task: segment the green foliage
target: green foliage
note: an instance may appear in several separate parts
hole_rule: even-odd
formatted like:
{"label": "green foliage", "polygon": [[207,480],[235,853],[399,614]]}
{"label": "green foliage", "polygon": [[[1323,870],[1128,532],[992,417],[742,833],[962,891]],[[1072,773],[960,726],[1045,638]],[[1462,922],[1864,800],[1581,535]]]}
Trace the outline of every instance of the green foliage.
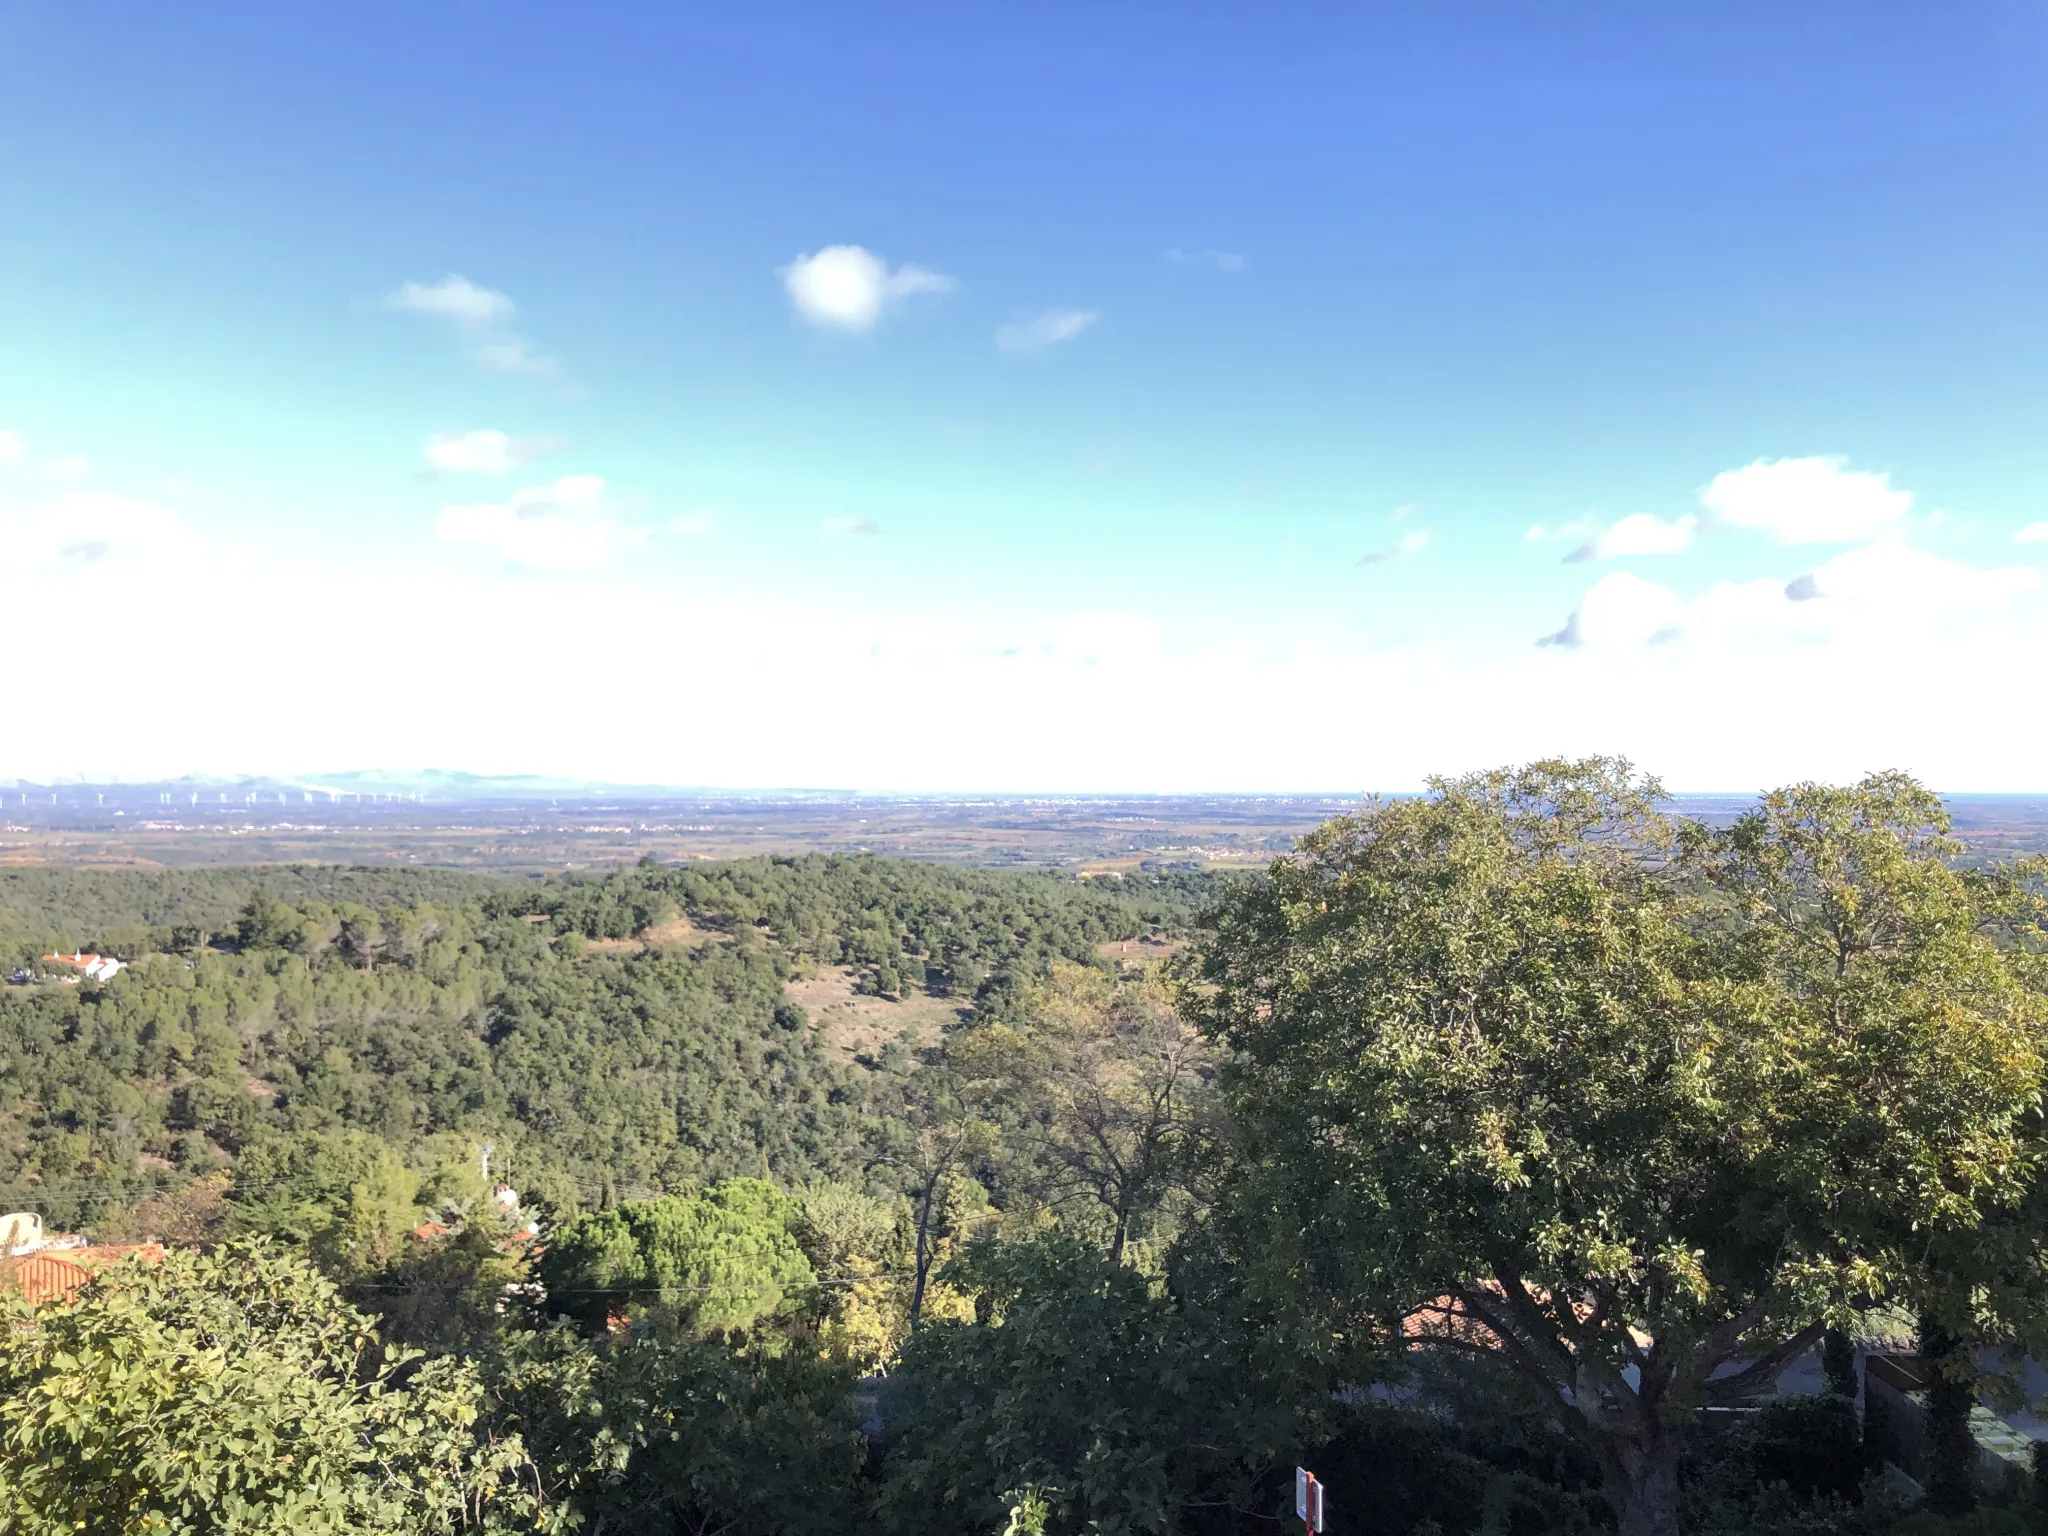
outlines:
{"label": "green foliage", "polygon": [[701,1342],[654,1334],[599,1347],[564,1327],[508,1336],[484,1364],[495,1415],[530,1448],[538,1503],[569,1530],[725,1532],[732,1536],[833,1536],[861,1527],[863,1442],[850,1414],[851,1374],[804,1355],[729,1350]]}
{"label": "green foliage", "polygon": [[975,1294],[978,1322],[931,1321],[908,1339],[886,1403],[889,1441],[878,1512],[889,1529],[907,1534],[1002,1529],[1006,1521],[1042,1518],[1017,1490],[1042,1503],[1048,1533],[1182,1531],[1199,1510],[1218,1520],[1270,1504],[1274,1446],[1285,1444],[1291,1425],[1276,1379],[1257,1368],[1254,1334],[1226,1313],[1160,1294],[1153,1283],[1065,1235],[1012,1245],[978,1244],[948,1271],[949,1282]]}
{"label": "green foliage", "polygon": [[1932,1511],[1917,1512],[1889,1527],[1888,1536],[2039,1536],[2039,1527],[2028,1519],[2025,1513],[2011,1509],[1987,1509],[1971,1515],[1945,1516]]}
{"label": "green foliage", "polygon": [[[1330,1528],[1361,1536],[1404,1536],[1433,1528],[1442,1536],[1587,1536],[1601,1528],[1602,1502],[1570,1468],[1560,1446],[1487,1434],[1497,1424],[1453,1422],[1440,1414],[1366,1403],[1341,1411],[1328,1438],[1306,1450],[1303,1458],[1329,1486]],[[1281,1490],[1291,1513],[1291,1487]]]}
{"label": "green foliage", "polygon": [[1120,882],[1082,882],[1054,873],[991,872],[864,857],[806,856],[669,868],[644,864],[603,881],[547,887],[535,903],[562,930],[596,938],[627,938],[659,923],[663,913],[680,911],[696,924],[728,933],[763,927],[793,955],[861,969],[871,990],[894,994],[908,973],[948,995],[981,1004],[1004,989],[985,978],[1031,979],[1043,974],[1055,957],[1086,963],[1102,941],[1131,938],[1155,929],[1180,931],[1205,890],[1136,875]]}
{"label": "green foliage", "polygon": [[489,893],[517,891],[527,882],[450,870],[309,865],[286,865],[264,868],[169,870],[99,870],[46,867],[0,869],[0,959],[15,963],[47,951],[98,950],[130,959],[141,953],[198,949],[207,937],[232,934],[255,892],[285,905],[349,903],[374,908],[408,905],[458,905]]}
{"label": "green foliage", "polygon": [[271,1136],[245,1150],[230,1194],[233,1224],[241,1231],[278,1238],[308,1248],[332,1275],[352,1278],[390,1262],[399,1252],[409,1229],[420,1219],[416,1203],[422,1179],[390,1145],[358,1130],[318,1131],[295,1138]]}
{"label": "green foliage", "polygon": [[1869,1467],[1861,1444],[1861,1427],[1852,1401],[1835,1392],[1770,1400],[1699,1447],[1687,1466],[1683,1499],[1689,1529],[1701,1532],[1822,1531],[1849,1526]]}
{"label": "green foliage", "polygon": [[1224,908],[1195,1007],[1238,1054],[1227,1079],[1249,1170],[1236,1203],[1244,1251],[1271,1255],[1276,1279],[1355,1336],[1407,1324],[1447,1348],[1497,1350],[1546,1392],[1602,1401],[1563,1412],[1601,1458],[1625,1532],[1672,1529],[1683,1418],[1697,1405],[1741,1400],[1854,1308],[1931,1283],[1914,1261],[1934,1232],[1964,1238],[2019,1200],[2040,1151],[2036,1106],[2048,1034],[2037,962],[2013,936],[2037,909],[2016,883],[1955,872],[1944,859],[1938,803],[1894,777],[1842,791],[1788,790],[1726,833],[1689,833],[1675,874],[1643,856],[1672,844],[1650,785],[1612,762],[1549,763],[1434,785],[1433,794],[1331,822]]}
{"label": "green foliage", "polygon": [[1975,1375],[1967,1349],[1936,1315],[1922,1317],[1919,1328],[1919,1352],[1933,1376],[1925,1394],[1928,1440],[1927,1509],[1941,1515],[1966,1515],[1976,1504],[1975,1471],[1977,1448],[1970,1421],[1976,1398]]}
{"label": "green foliage", "polygon": [[305,1261],[258,1244],[230,1247],[211,1257],[175,1251],[161,1265],[132,1260],[92,1282],[74,1303],[31,1311],[17,1302],[0,1323],[0,1528],[20,1532],[505,1531],[534,1528],[525,1459],[517,1439],[494,1439],[480,1422],[486,1403],[474,1371],[452,1358],[426,1362],[381,1347],[367,1317],[343,1304],[331,1283]]}
{"label": "green foliage", "polygon": [[650,1311],[690,1336],[737,1332],[792,1313],[813,1299],[816,1276],[795,1234],[803,1213],[799,1203],[760,1180],[736,1179],[717,1184],[698,1197],[665,1197],[586,1215],[563,1226],[552,1238],[539,1272],[553,1310],[601,1324],[611,1311],[628,1307]]}
{"label": "green foliage", "polygon": [[836,1280],[863,1272],[863,1267],[879,1261],[893,1248],[900,1215],[895,1205],[843,1185],[821,1184],[805,1190],[799,1200],[801,1218],[796,1232],[805,1254],[820,1278]]}
{"label": "green foliage", "polygon": [[1122,1261],[1129,1238],[1140,1235],[1176,1195],[1185,1201],[1207,1142],[1205,1119],[1213,1073],[1210,1053],[1194,1029],[1178,1015],[1157,979],[1147,976],[1116,981],[1094,969],[1055,960],[1048,976],[1022,993],[1015,1024],[991,1021],[955,1032],[946,1043],[946,1060],[977,1110],[1003,1128],[1005,1153],[998,1170],[1011,1201],[1032,1201],[1103,1235],[1113,1261]]}
{"label": "green foliage", "polygon": [[[289,870],[117,878],[69,871],[0,871],[0,936],[28,950],[50,924],[88,934],[104,917],[139,917],[162,929],[147,957],[103,986],[0,988],[0,1204],[34,1204],[58,1226],[92,1225],[178,1178],[140,1173],[145,1156],[194,1175],[262,1140],[356,1130],[402,1149],[451,1132],[493,1142],[516,1177],[570,1208],[745,1175],[796,1183],[848,1175],[867,1161],[877,1137],[869,1074],[839,1065],[782,988],[799,966],[847,961],[950,987],[976,968],[1016,990],[1058,957],[1086,961],[1099,941],[1186,921],[1180,892],[840,857],[668,868],[641,866],[604,879],[540,885],[396,871]],[[578,953],[579,935],[617,939],[680,915],[698,940]]]}

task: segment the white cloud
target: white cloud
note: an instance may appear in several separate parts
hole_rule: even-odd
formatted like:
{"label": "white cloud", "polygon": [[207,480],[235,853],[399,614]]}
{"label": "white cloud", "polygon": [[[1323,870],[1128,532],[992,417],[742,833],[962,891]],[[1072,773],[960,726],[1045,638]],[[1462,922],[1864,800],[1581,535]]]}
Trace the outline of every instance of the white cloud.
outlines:
{"label": "white cloud", "polygon": [[1685,514],[1667,523],[1650,514],[1639,513],[1625,517],[1568,555],[1566,560],[1672,555],[1686,552],[1693,544],[1698,528],[1698,518],[1691,514]]}
{"label": "white cloud", "polygon": [[1785,544],[1864,540],[1901,523],[1913,504],[1912,493],[1892,488],[1885,473],[1850,471],[1839,457],[1807,457],[1793,459],[1759,460],[1741,469],[1722,472],[1701,493],[1701,503],[1730,525],[1768,532]]}
{"label": "white cloud", "polygon": [[870,329],[888,309],[912,295],[951,292],[958,284],[951,277],[908,263],[891,270],[883,260],[859,245],[833,245],[799,257],[777,271],[799,316],[811,324],[857,331]]}
{"label": "white cloud", "polygon": [[11,429],[0,429],[0,462],[9,462],[18,461],[23,455],[25,448],[23,441],[17,432]]}
{"label": "white cloud", "polygon": [[[765,592],[693,592],[631,560],[603,578],[562,582],[547,595],[558,632],[604,634],[609,654],[662,660],[691,634],[748,636],[747,666],[693,670],[689,710],[636,707],[647,684],[594,671],[588,647],[529,646],[516,666],[471,668],[456,688],[388,689],[373,711],[335,711],[304,691],[304,648],[247,646],[249,633],[297,633],[309,611],[359,615],[348,662],[361,676],[412,676],[423,657],[455,655],[532,602],[531,579],[491,561],[453,569],[355,552],[315,563],[260,544],[240,564],[218,543],[201,543],[168,581],[157,563],[79,552],[0,603],[0,648],[25,676],[56,681],[127,676],[143,654],[176,668],[235,653],[260,711],[195,711],[181,689],[126,689],[117,709],[73,711],[63,732],[31,733],[16,743],[6,771],[47,779],[85,762],[134,779],[196,770],[300,772],[341,763],[454,763],[476,771],[565,773],[615,782],[867,786],[915,791],[1254,792],[1416,788],[1426,772],[1453,772],[1559,752],[1624,751],[1681,788],[1738,790],[1810,777],[1840,781],[1882,764],[1906,767],[1945,789],[2038,791],[2048,751],[2048,712],[2012,709],[2010,670],[1970,664],[1985,655],[2032,655],[2048,644],[2048,614],[2036,589],[1975,613],[1946,610],[1896,635],[1849,594],[1791,605],[1778,579],[1726,584],[1687,604],[1682,635],[1662,644],[1471,648],[1315,639],[1315,614],[1257,615],[1236,631],[1204,615],[1197,648],[1164,641],[1159,614],[944,613],[852,597],[838,606]],[[1149,717],[1198,721],[1195,731],[1020,732],[992,754],[986,731],[910,732],[874,699],[916,696],[970,701],[1014,719],[1124,719],[1137,702]],[[603,731],[535,731],[534,699],[593,699],[605,706]],[[1300,723],[1277,754],[1269,735],[1230,729],[1247,711]],[[1929,720],[2000,719],[1995,733],[1930,728]],[[1613,629],[1618,601],[1588,627]]]}
{"label": "white cloud", "polygon": [[1051,309],[1030,320],[1003,325],[995,332],[998,347],[1006,351],[1033,351],[1077,337],[1100,319],[1098,312],[1087,310]]}
{"label": "white cloud", "polygon": [[44,473],[50,479],[60,481],[73,481],[87,478],[91,473],[91,463],[85,455],[73,454],[51,459],[44,467]]}
{"label": "white cloud", "polygon": [[1986,614],[2043,585],[2039,571],[2027,566],[1979,567],[1912,548],[1894,535],[1832,557],[1810,574],[1813,597],[1829,599],[1853,609],[1865,624],[1909,628],[1919,623]]}
{"label": "white cloud", "polygon": [[[1758,462],[1717,476],[1700,496],[1703,506],[1729,524],[1770,532],[1782,543],[1852,542],[1856,545],[1795,576],[1719,582],[1689,601],[1673,590],[1617,571],[1589,588],[1566,624],[1541,644],[1619,653],[1666,645],[1707,666],[1707,658],[1760,657],[1777,648],[1836,650],[1867,672],[1878,654],[1916,645],[1924,655],[1940,654],[1965,632],[2015,622],[2045,585],[2040,571],[2027,566],[1981,567],[1913,548],[1902,528],[1914,498],[1879,474],[1849,471],[1841,459],[1809,458]],[[1569,558],[1682,553],[1697,536],[1698,519],[1686,515],[1668,524],[1639,513],[1597,534]],[[1540,526],[1529,537],[1549,536]]]}
{"label": "white cloud", "polygon": [[1940,654],[1961,631],[2008,622],[2017,605],[2043,589],[2042,573],[2029,566],[1979,567],[1912,548],[1894,534],[1847,551],[1794,578],[1719,582],[1689,602],[1667,587],[1621,572],[1609,573],[1588,590],[1564,628],[1540,642],[1547,645],[1625,650],[1682,640],[1705,656],[1755,652],[1785,645],[1837,648],[1866,666],[1873,655],[1913,642]]}
{"label": "white cloud", "polygon": [[452,274],[433,284],[407,281],[385,298],[387,308],[449,322],[464,337],[466,354],[478,365],[498,371],[538,374],[553,373],[557,367],[555,360],[536,351],[515,329],[516,305],[506,293],[482,287],[459,275]]}
{"label": "white cloud", "polygon": [[831,536],[864,538],[877,536],[880,531],[879,523],[869,517],[842,516],[825,519],[822,524],[824,531]]}
{"label": "white cloud", "polygon": [[18,570],[45,571],[99,567],[141,561],[155,563],[180,555],[190,542],[176,515],[157,504],[133,498],[72,491],[47,508],[0,522],[0,563]]}
{"label": "white cloud", "polygon": [[1523,543],[1531,543],[1585,538],[1595,531],[1595,524],[1588,518],[1582,518],[1554,526],[1539,524],[1532,525],[1524,535]]}
{"label": "white cloud", "polygon": [[1675,639],[1684,617],[1684,604],[1673,590],[1622,571],[1603,576],[1586,594],[1563,628],[1538,643],[1572,649],[1588,646],[1604,648],[1633,647]]}
{"label": "white cloud", "polygon": [[482,287],[459,275],[452,274],[431,285],[409,280],[388,296],[387,302],[392,309],[444,318],[466,327],[477,328],[508,324],[516,312],[516,305],[506,293]]}
{"label": "white cloud", "polygon": [[712,509],[698,508],[672,518],[666,524],[669,533],[682,537],[699,538],[715,533],[718,523],[718,515]]}
{"label": "white cloud", "polygon": [[459,433],[436,434],[428,440],[425,449],[426,460],[437,470],[456,472],[502,473],[538,458],[553,450],[556,445],[554,439],[543,437],[515,438],[501,431],[482,429]]}
{"label": "white cloud", "polygon": [[2048,521],[2037,521],[2024,526],[2014,534],[2015,542],[2028,543],[2048,542]]}
{"label": "white cloud", "polygon": [[519,489],[504,503],[453,505],[443,508],[437,520],[437,533],[444,542],[481,545],[495,550],[508,563],[534,570],[589,572],[607,565],[619,554],[645,541],[645,533],[619,525],[601,506],[606,482],[596,475],[563,476],[550,484]]}
{"label": "white cloud", "polygon": [[1244,269],[1246,259],[1240,254],[1212,249],[1193,251],[1173,248],[1164,252],[1164,259],[1175,265],[1202,267],[1228,273],[1234,273]]}
{"label": "white cloud", "polygon": [[1361,567],[1381,564],[1421,552],[1430,543],[1431,535],[1428,530],[1416,529],[1407,533],[1395,544],[1369,551],[1355,563]]}

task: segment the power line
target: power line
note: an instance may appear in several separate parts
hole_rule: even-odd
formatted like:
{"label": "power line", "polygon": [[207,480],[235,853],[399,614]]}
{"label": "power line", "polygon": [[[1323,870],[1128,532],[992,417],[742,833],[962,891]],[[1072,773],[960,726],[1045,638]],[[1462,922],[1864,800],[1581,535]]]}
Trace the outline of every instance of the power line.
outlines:
{"label": "power line", "polygon": [[[891,1270],[864,1277],[839,1277],[806,1281],[766,1282],[750,1286],[720,1285],[668,1286],[663,1285],[564,1287],[545,1286],[547,1296],[596,1295],[635,1297],[717,1293],[732,1294],[756,1294],[858,1286],[882,1280],[915,1279],[915,1270]],[[400,1285],[387,1282],[336,1282],[339,1290],[409,1294],[433,1287]]]}
{"label": "power line", "polygon": [[[100,1175],[86,1178],[0,1183],[0,1192],[20,1191],[32,1194],[84,1189],[124,1195],[134,1192],[135,1185],[123,1182],[120,1175]],[[287,1176],[259,1179],[246,1179],[237,1176],[223,1192],[226,1196],[245,1189],[267,1188],[285,1185],[305,1185],[312,1193],[313,1186],[303,1177]],[[144,1187],[143,1195],[181,1193],[228,1170],[213,1170],[191,1176],[184,1184],[153,1184]],[[660,1185],[614,1184],[610,1186],[614,1193],[627,1197],[634,1191],[649,1190],[656,1199],[677,1193]],[[575,1180],[564,1178],[562,1182],[573,1184],[579,1192],[605,1193],[607,1180]],[[504,1182],[510,1183],[516,1175],[508,1175]],[[140,1180],[145,1176],[138,1174],[133,1177]]]}

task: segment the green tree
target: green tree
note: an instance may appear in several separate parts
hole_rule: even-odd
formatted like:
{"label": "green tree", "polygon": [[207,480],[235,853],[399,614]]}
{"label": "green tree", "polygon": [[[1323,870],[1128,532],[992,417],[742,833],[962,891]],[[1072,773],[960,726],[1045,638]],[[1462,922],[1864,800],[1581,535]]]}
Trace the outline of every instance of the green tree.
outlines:
{"label": "green tree", "polygon": [[716,1344],[659,1334],[596,1344],[563,1327],[510,1334],[481,1360],[494,1419],[531,1448],[532,1488],[548,1529],[605,1532],[680,1532],[687,1536],[833,1536],[862,1526],[864,1444],[854,1421],[852,1373],[796,1351],[730,1350]]}
{"label": "green tree", "polygon": [[1827,1393],[1846,1399],[1854,1399],[1858,1394],[1858,1375],[1856,1367],[1854,1342],[1848,1334],[1839,1328],[1829,1328],[1822,1339],[1822,1364]]}
{"label": "green tree", "polygon": [[893,1143],[880,1160],[896,1169],[912,1207],[912,1286],[907,1323],[914,1331],[922,1320],[931,1278],[946,1243],[965,1234],[966,1224],[987,1207],[986,1192],[970,1172],[993,1144],[994,1127],[967,1112],[951,1074],[934,1069],[920,1073],[905,1096],[906,1125],[896,1127]]}
{"label": "green tree", "polygon": [[946,1269],[947,1282],[976,1295],[977,1322],[934,1320],[910,1338],[886,1399],[889,1446],[878,1509],[884,1528],[914,1535],[997,1530],[1022,1518],[1051,1533],[1167,1532],[1187,1529],[1194,1515],[1265,1514],[1261,1480],[1294,1432],[1289,1394],[1260,1366],[1256,1335],[1234,1310],[1171,1296],[1071,1234],[1055,1233],[1022,1244],[975,1243]]}
{"label": "green tree", "polygon": [[947,1057],[977,1100],[1002,1122],[1013,1158],[1009,1171],[1050,1207],[1101,1225],[1113,1262],[1122,1262],[1130,1235],[1192,1174],[1204,1128],[1202,1108],[1211,1074],[1206,1043],[1178,1013],[1156,979],[1144,977],[1117,982],[1095,969],[1056,960],[1045,980],[1026,991],[1018,1024],[991,1023],[958,1032],[947,1041]]}
{"label": "green tree", "polygon": [[1936,1315],[1923,1315],[1917,1328],[1919,1354],[1930,1375],[1925,1397],[1928,1437],[1927,1508],[1942,1515],[1967,1514],[1976,1504],[1975,1481],[1977,1447],[1970,1423],[1976,1395],[1976,1380],[1967,1348]]}
{"label": "green tree", "polygon": [[320,1132],[296,1138],[272,1137],[245,1150],[229,1194],[237,1230],[306,1245],[333,1275],[351,1279],[390,1263],[403,1251],[407,1231],[424,1217],[416,1203],[421,1181],[395,1148],[361,1131]]}
{"label": "green tree", "polygon": [[568,1222],[552,1238],[539,1270],[553,1309],[596,1325],[614,1310],[634,1306],[651,1310],[690,1336],[755,1329],[764,1321],[790,1317],[813,1299],[816,1276],[795,1234],[803,1215],[799,1203],[760,1180],[733,1178],[699,1195],[632,1202]]}
{"label": "green tree", "polygon": [[518,1439],[492,1437],[480,1421],[486,1402],[473,1370],[454,1360],[429,1361],[380,1346],[372,1328],[306,1260],[260,1244],[231,1246],[210,1257],[176,1250],[158,1265],[133,1259],[93,1281],[72,1303],[32,1309],[15,1300],[0,1323],[0,1528],[26,1533],[130,1533],[515,1531],[534,1528],[528,1465]]}
{"label": "green tree", "polygon": [[1947,863],[1939,805],[1907,780],[1885,776],[1844,791],[1804,787],[1772,796],[1730,830],[1687,832],[1679,870],[1655,867],[1672,842],[1649,783],[1616,762],[1548,763],[1433,784],[1430,795],[1332,821],[1224,906],[1193,1005],[1237,1054],[1228,1085],[1246,1159],[1238,1206],[1246,1243],[1356,1335],[1493,1355],[1525,1376],[1598,1457],[1624,1536],[1676,1531],[1679,1456],[1697,1408],[1750,1395],[1857,1309],[1920,1289],[1929,1234],[1968,1233],[2021,1200],[2037,1159],[2045,1013],[2034,958],[2011,940],[2018,917],[2038,910],[2017,881],[1960,874]]}

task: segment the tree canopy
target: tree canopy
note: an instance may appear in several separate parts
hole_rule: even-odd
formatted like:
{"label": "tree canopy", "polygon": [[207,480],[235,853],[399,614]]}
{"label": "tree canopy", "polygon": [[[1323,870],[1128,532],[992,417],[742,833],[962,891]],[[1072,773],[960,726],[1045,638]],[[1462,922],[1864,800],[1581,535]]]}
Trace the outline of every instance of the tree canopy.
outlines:
{"label": "tree canopy", "polygon": [[451,1357],[428,1361],[381,1344],[370,1318],[343,1303],[332,1283],[306,1260],[257,1244],[206,1255],[174,1251],[157,1263],[132,1259],[93,1282],[75,1303],[33,1309],[12,1298],[0,1318],[0,1529],[41,1532],[63,1530],[219,1533],[261,1530],[422,1532],[532,1530],[537,1511],[526,1489],[526,1461],[518,1439],[476,1434],[486,1403],[475,1371]]}
{"label": "tree canopy", "polygon": [[1783,791],[1724,833],[1695,828],[1679,839],[1657,813],[1655,784],[1600,762],[1551,763],[1435,784],[1426,798],[1379,804],[1324,826],[1223,912],[1198,1006],[1236,1055],[1226,1081],[1249,1161],[1243,1210],[1258,1245],[1359,1337],[1497,1354],[1535,1383],[1600,1456],[1624,1533],[1675,1531],[1681,1425],[1696,1406],[1739,1400],[1816,1341],[1826,1325],[1928,1283],[1917,1262],[1929,1234],[1969,1234],[2019,1202],[2038,1163],[2047,1014],[2036,947],[2042,907],[2021,879],[1962,874],[1946,862],[1939,802],[1898,777]]}
{"label": "tree canopy", "polygon": [[559,1311],[601,1320],[630,1304],[660,1308],[682,1329],[693,1335],[744,1330],[808,1302],[817,1278],[798,1241],[801,1203],[759,1179],[734,1179],[715,1185],[696,1198],[675,1196],[627,1204],[571,1220],[554,1233],[541,1267],[541,1278]]}

